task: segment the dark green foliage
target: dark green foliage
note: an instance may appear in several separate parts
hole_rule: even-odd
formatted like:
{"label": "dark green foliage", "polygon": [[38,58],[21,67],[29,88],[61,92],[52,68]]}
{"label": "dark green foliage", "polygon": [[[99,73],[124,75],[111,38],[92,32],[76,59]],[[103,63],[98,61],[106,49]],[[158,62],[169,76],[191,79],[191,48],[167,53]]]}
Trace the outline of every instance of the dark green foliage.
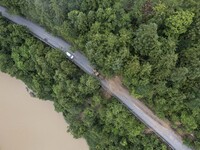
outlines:
{"label": "dark green foliage", "polygon": [[0,70],[18,78],[25,82],[26,85],[33,90],[37,97],[54,101],[55,111],[62,112],[66,120],[70,125],[68,130],[77,138],[85,137],[91,149],[96,150],[102,150],[107,149],[111,150],[150,149],[168,149],[154,134],[144,134],[145,126],[143,125],[114,98],[106,99],[100,88],[98,81],[92,77],[85,74],[74,65],[69,62],[64,54],[56,50],[50,48],[35,39],[22,27],[14,24],[11,24],[1,18],[0,17],[1,30],[0,39],[1,39],[0,46]]}
{"label": "dark green foliage", "polygon": [[[89,59],[97,68],[101,73],[110,77],[116,75],[120,75],[124,83],[129,89],[133,96],[139,98],[154,111],[157,115],[170,121],[173,128],[181,134],[187,143],[193,145],[196,149],[200,149],[200,91],[200,22],[200,4],[199,0],[114,0],[31,0],[16,0],[12,1],[2,0],[0,4],[8,7],[12,12],[20,14],[39,23],[66,40],[72,43],[75,48],[82,50]],[[42,49],[42,44],[33,45],[30,38],[19,39],[14,36],[7,38],[7,32],[9,33],[14,29],[12,24],[4,32],[1,24],[1,36],[7,40],[2,40],[0,56],[1,62],[8,61],[7,65],[0,64],[1,70],[8,72],[13,75],[16,74],[21,77],[29,72],[33,73],[38,72],[37,77],[28,77],[34,79],[32,85],[35,90],[42,91],[45,85],[53,87],[54,92],[61,96],[60,100],[63,106],[55,103],[56,108],[59,110],[66,106],[62,95],[67,91],[63,90],[64,85],[62,79],[68,72],[66,68],[67,63],[54,58],[63,57],[55,52],[43,47],[44,51],[48,51],[47,55],[40,54],[40,50],[36,53],[38,57],[31,57],[35,62],[30,64],[28,52],[24,49]],[[85,76],[79,78],[80,83],[89,87],[89,88],[78,87],[79,92],[86,92],[87,96],[91,96],[92,91],[96,89],[95,81]],[[99,127],[95,127],[87,137],[92,145],[97,145],[92,137],[98,139],[104,133],[98,131]],[[87,130],[86,127],[79,128],[82,124],[78,122],[73,124],[74,130],[83,133]],[[91,120],[88,125],[95,120],[92,110],[89,109],[83,113],[88,115],[87,120]],[[38,93],[38,96],[45,98],[48,92],[52,92],[52,88],[46,88],[44,93]],[[61,80],[58,85],[50,78],[55,75]],[[117,144],[127,145],[126,139],[120,139]],[[68,82],[67,85],[71,85],[74,91],[77,84]],[[9,43],[13,43],[14,46],[7,50],[6,49]],[[63,71],[54,71],[59,65]],[[75,76],[68,76],[72,80],[78,80]],[[44,84],[40,85],[44,79],[48,79]],[[55,95],[48,95],[49,100]],[[112,149],[116,143],[108,148]],[[29,68],[35,64],[35,68]],[[78,97],[75,101],[81,101]],[[107,138],[113,134],[107,134]],[[22,45],[23,41],[28,44]],[[21,71],[26,68],[28,71]],[[11,51],[17,49],[15,53]],[[7,69],[8,66],[13,69]],[[74,73],[70,67],[70,71]],[[22,37],[27,35],[23,34]],[[66,114],[70,113],[66,111]]]}

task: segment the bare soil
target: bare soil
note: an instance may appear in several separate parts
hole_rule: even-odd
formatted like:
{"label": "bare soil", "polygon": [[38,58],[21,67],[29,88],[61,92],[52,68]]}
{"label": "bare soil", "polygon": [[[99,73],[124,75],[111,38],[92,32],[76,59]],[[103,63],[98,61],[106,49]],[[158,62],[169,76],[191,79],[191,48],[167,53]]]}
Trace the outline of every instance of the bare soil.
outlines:
{"label": "bare soil", "polygon": [[140,101],[132,97],[132,96],[129,92],[127,88],[123,85],[122,86],[122,82],[120,78],[121,77],[116,76],[114,77],[113,78],[108,80],[109,86],[111,90],[112,93],[117,92],[123,95],[125,95],[125,97],[132,99],[137,106],[150,116],[160,124],[163,126],[163,127],[173,129],[170,126],[170,122],[166,119],[162,120],[160,119],[156,116],[155,115],[151,110]]}

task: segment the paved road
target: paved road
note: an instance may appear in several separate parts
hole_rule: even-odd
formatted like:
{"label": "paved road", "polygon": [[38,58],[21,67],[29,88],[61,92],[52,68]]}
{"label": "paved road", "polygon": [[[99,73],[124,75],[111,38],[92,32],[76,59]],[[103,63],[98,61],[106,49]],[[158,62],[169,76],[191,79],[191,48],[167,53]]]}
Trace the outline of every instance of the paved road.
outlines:
{"label": "paved road", "polygon": [[[180,137],[161,120],[154,115],[146,106],[139,101],[135,99],[129,94],[127,90],[120,85],[116,85],[116,84],[105,79],[100,79],[99,77],[99,81],[101,82],[102,87],[108,90],[121,102],[140,120],[149,127],[152,128],[155,133],[165,142],[173,149],[180,150],[191,150],[191,149],[182,143],[181,137]],[[19,16],[14,15],[10,15],[6,10],[5,8],[0,6],[0,12],[1,12],[3,16],[12,21],[15,23],[25,26],[31,31],[33,35],[52,47],[57,48],[63,51],[64,52],[68,51],[74,55],[74,59],[72,61],[83,70],[87,73],[94,76],[93,72],[93,68],[90,64],[88,60],[84,55],[77,51],[73,53],[70,50],[70,45],[66,42],[61,39],[51,35],[50,33],[46,32],[43,28],[38,25]]]}

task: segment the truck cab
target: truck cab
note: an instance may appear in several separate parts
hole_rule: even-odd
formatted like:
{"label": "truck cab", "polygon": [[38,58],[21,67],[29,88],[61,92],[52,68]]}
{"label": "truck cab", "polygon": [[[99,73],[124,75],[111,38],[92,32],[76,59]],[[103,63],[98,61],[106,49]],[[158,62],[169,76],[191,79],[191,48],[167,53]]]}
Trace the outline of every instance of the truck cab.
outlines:
{"label": "truck cab", "polygon": [[98,77],[100,75],[98,71],[94,69],[93,71],[94,75]]}

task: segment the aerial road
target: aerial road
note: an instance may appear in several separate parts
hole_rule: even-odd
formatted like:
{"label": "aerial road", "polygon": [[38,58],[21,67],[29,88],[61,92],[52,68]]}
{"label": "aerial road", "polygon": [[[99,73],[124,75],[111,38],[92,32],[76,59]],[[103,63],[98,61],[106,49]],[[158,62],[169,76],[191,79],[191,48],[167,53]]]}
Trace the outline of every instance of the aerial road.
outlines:
{"label": "aerial road", "polygon": [[[110,91],[112,94],[114,96],[122,103],[141,121],[150,128],[165,142],[173,149],[178,150],[191,150],[188,146],[184,145],[180,136],[176,133],[163,121],[153,114],[154,113],[150,110],[142,103],[138,100],[132,97],[130,94],[122,85],[112,81],[110,81],[101,77],[97,76],[96,77],[100,82],[103,88]],[[0,6],[0,11],[2,15],[3,16],[15,23],[27,27],[33,35],[47,44],[54,48],[60,49],[61,50],[65,53],[66,53],[69,59],[87,73],[93,76],[95,76],[94,70],[95,70],[90,64],[90,63],[86,57],[81,53],[77,51],[73,53],[70,49],[70,45],[68,43],[61,39],[52,35],[45,30],[45,29],[34,23],[22,17],[15,15],[13,15],[9,14],[5,8]]]}

